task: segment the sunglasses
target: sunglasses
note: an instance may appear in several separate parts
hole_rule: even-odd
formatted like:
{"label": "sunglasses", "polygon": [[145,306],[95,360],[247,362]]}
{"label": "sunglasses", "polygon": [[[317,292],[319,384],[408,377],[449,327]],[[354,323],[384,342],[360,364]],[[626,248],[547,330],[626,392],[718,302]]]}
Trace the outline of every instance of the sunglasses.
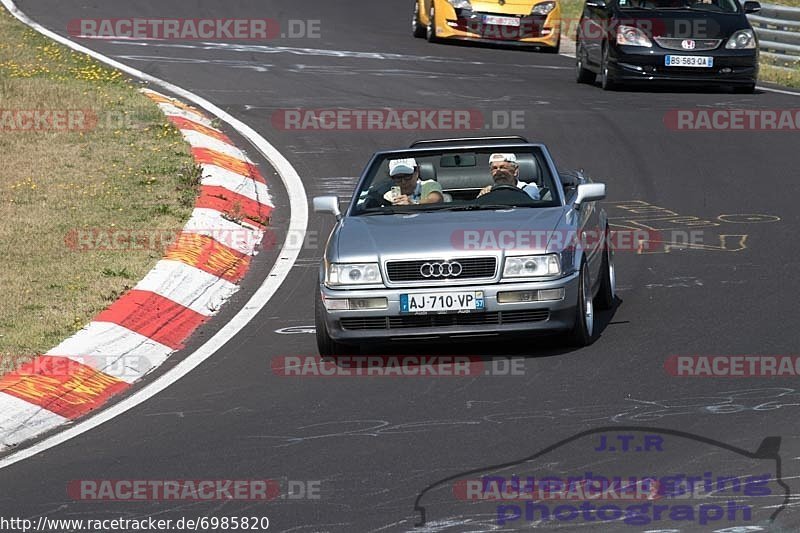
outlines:
{"label": "sunglasses", "polygon": [[404,175],[399,175],[391,176],[392,181],[406,181],[414,177],[414,174],[408,174]]}

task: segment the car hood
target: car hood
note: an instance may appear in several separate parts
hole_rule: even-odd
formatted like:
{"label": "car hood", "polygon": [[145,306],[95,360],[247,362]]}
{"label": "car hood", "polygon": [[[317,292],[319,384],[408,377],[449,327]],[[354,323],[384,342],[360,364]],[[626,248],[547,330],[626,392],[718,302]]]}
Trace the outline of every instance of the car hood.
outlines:
{"label": "car hood", "polygon": [[491,1],[473,0],[471,3],[473,12],[498,14],[519,15],[529,15],[534,5],[545,0],[508,0],[501,5],[495,0]]}
{"label": "car hood", "polygon": [[650,37],[666,37],[686,39],[726,39],[738,30],[750,28],[745,16],[740,14],[729,14],[711,13],[689,10],[649,11],[621,11],[619,17],[619,24],[633,25],[641,29]]}
{"label": "car hood", "polygon": [[533,252],[545,252],[549,238],[569,209],[556,207],[552,208],[520,208],[504,211],[430,212],[423,213],[346,217],[335,231],[330,243],[329,251],[335,261],[354,262],[370,262],[379,259],[404,258],[429,255],[433,257],[470,254],[495,254],[504,249],[524,247]]}

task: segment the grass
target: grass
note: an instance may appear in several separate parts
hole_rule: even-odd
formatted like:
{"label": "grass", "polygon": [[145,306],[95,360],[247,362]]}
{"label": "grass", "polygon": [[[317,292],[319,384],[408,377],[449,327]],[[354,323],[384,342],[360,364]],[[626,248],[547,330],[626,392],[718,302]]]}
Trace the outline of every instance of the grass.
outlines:
{"label": "grass", "polygon": [[[199,175],[186,144],[155,105],[119,72],[52,42],[13,19],[5,10],[0,9],[0,210],[0,255],[3,259],[0,282],[3,304],[0,308],[0,374],[35,355],[50,349],[88,323],[90,319],[143,277],[163,254],[163,249],[115,251],[77,251],[67,245],[69,233],[86,228],[146,230],[176,230],[183,226],[193,207]],[[96,126],[83,130],[20,131],[15,112],[31,110],[86,110],[86,117],[96,116]]]}
{"label": "grass", "polygon": [[777,67],[769,64],[762,56],[760,65],[759,78],[760,81],[775,83],[781,85],[794,88],[800,88],[800,64],[792,69]]}
{"label": "grass", "polygon": [[[765,82],[769,82],[795,88],[800,88],[800,63],[794,69],[783,69],[772,65],[762,55],[760,66],[759,80]],[[584,4],[584,0],[560,0],[563,24],[564,35],[574,41],[575,36],[575,32]],[[769,2],[763,2],[791,6],[800,7],[800,0],[772,0]]]}

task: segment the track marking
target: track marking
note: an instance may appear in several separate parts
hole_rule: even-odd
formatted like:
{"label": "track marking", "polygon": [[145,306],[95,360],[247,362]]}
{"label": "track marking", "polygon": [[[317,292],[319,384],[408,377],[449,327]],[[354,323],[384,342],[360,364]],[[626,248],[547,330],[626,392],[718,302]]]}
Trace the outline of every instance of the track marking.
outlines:
{"label": "track marking", "polygon": [[[270,300],[291,271],[300,251],[298,247],[288,247],[284,243],[276,262],[266,279],[240,311],[211,338],[177,365],[137,392],[93,416],[28,447],[0,459],[0,469],[4,468],[48,450],[107,422],[148,400],[183,377],[219,350],[245,327]],[[40,33],[74,50],[88,55],[133,77],[149,82],[193,103],[228,124],[254,146],[277,171],[287,191],[290,207],[289,235],[305,235],[308,222],[308,206],[304,187],[298,174],[289,161],[273,146],[252,128],[209,101],[189,91],[126,65],[76,43],[38,24],[18,9],[13,0],[0,0],[9,12],[19,20]]]}

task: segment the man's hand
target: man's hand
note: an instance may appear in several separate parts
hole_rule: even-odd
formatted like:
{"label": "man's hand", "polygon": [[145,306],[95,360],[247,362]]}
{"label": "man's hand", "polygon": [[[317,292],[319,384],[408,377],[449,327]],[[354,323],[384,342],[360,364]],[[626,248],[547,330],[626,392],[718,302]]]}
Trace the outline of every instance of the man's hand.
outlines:
{"label": "man's hand", "polygon": [[480,197],[492,191],[492,185],[489,185],[481,189],[477,197],[479,198]]}
{"label": "man's hand", "polygon": [[410,199],[407,195],[399,195],[392,201],[393,205],[411,205],[412,203]]}

